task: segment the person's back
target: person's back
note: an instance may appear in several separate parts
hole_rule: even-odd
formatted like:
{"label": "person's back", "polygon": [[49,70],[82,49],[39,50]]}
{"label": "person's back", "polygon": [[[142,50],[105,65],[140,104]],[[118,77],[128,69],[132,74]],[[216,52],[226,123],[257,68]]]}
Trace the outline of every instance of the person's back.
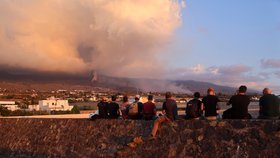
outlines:
{"label": "person's back", "polygon": [[248,107],[250,103],[250,98],[246,95],[247,87],[243,85],[239,87],[238,94],[231,97],[228,103],[226,104],[231,105],[233,106],[228,110],[227,111],[224,115],[225,117],[223,118],[236,119],[250,119],[251,117],[249,113],[248,112]]}
{"label": "person's back", "polygon": [[152,102],[153,98],[153,96],[149,95],[148,98],[148,102],[144,103],[143,108],[143,116],[145,120],[152,120],[156,115],[156,107],[154,103]]}
{"label": "person's back", "polygon": [[259,102],[260,106],[260,117],[265,118],[271,119],[275,118],[275,119],[279,118],[280,112],[280,102],[278,97],[270,93],[273,92],[270,89],[266,88],[263,91],[264,95],[260,98]]}
{"label": "person's back", "polygon": [[114,96],[112,96],[112,103],[111,101],[108,105],[108,113],[110,118],[118,118],[119,116],[119,104],[114,101],[116,101],[116,97]]}
{"label": "person's back", "polygon": [[232,118],[239,119],[246,119],[248,116],[248,107],[250,103],[250,99],[247,95],[243,95],[237,94],[239,95],[232,96],[229,102],[231,105],[232,103]]}
{"label": "person's back", "polygon": [[188,119],[197,118],[201,116],[201,106],[202,102],[199,100],[200,96],[200,93],[199,92],[195,92],[194,95],[194,99],[193,99],[188,102],[187,101],[185,113],[186,113],[186,119]]}
{"label": "person's back", "polygon": [[108,102],[107,104],[106,100],[102,99],[98,104],[97,107],[98,105],[98,110],[99,114],[98,114],[100,118],[107,118],[108,116],[108,108],[107,110],[108,106]]}
{"label": "person's back", "polygon": [[175,120],[178,114],[177,108],[177,104],[176,101],[170,98],[168,98],[163,104],[163,110],[164,110],[166,115],[171,121]]}
{"label": "person's back", "polygon": [[128,117],[128,113],[129,107],[128,97],[126,96],[124,96],[123,99],[123,103],[121,105],[120,109],[122,114],[122,118],[125,119],[129,118]]}
{"label": "person's back", "polygon": [[217,105],[220,100],[215,95],[214,90],[213,88],[209,88],[207,91],[208,95],[203,98],[202,101],[205,113],[205,117],[207,118],[208,117],[216,117],[217,115],[217,106],[219,105]]}
{"label": "person's back", "polygon": [[166,96],[166,100],[163,104],[163,106],[162,111],[164,115],[158,117],[157,120],[155,120],[153,128],[151,134],[152,138],[154,139],[158,130],[159,125],[164,122],[167,122],[171,124],[175,125],[173,121],[175,120],[178,114],[177,108],[177,104],[175,100],[172,99],[172,95],[171,92],[166,92],[165,98]]}

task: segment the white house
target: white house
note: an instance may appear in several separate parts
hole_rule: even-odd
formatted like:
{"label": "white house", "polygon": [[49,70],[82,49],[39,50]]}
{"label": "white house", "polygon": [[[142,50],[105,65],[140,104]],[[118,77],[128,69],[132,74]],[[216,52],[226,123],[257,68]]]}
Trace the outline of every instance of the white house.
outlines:
{"label": "white house", "polygon": [[21,109],[18,107],[19,106],[15,104],[15,101],[0,101],[0,105],[7,108],[8,110],[13,111]]}
{"label": "white house", "polygon": [[60,100],[53,97],[52,97],[45,100],[40,100],[39,103],[39,109],[42,111],[68,111],[72,110],[73,106],[70,106],[68,102],[68,100]]}
{"label": "white house", "polygon": [[28,109],[31,111],[39,111],[40,109],[39,105],[28,105]]}

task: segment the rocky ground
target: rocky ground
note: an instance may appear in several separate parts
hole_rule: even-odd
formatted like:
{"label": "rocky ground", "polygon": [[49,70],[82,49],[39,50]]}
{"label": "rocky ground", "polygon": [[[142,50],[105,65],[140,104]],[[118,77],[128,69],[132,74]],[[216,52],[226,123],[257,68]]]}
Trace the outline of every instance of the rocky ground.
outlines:
{"label": "rocky ground", "polygon": [[0,121],[0,157],[92,157],[131,157],[135,158],[140,157],[255,157],[279,157],[280,153],[280,120],[275,121],[255,120],[230,120],[210,122],[206,121],[191,121],[181,120],[176,122],[176,125],[163,124],[160,128],[157,138],[150,140],[149,137],[153,122],[149,121],[115,120],[99,120],[91,121],[84,119],[31,119],[33,118],[20,119],[2,118]]}

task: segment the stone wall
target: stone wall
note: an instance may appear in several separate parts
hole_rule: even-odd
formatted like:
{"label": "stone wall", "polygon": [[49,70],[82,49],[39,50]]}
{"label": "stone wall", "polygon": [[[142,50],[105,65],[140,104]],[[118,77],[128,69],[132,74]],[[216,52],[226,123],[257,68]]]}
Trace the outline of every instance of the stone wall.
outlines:
{"label": "stone wall", "polygon": [[0,119],[0,157],[71,157],[75,158],[82,157],[131,157],[135,158],[140,157],[255,157],[279,157],[280,153],[280,121],[268,121],[260,120],[256,121],[234,120],[230,120],[217,122],[197,121],[177,121],[177,126],[171,126],[167,124],[162,125],[159,130],[158,137],[154,140],[148,139],[153,122],[149,121],[113,120],[99,120],[91,121],[83,119],[6,119]]}

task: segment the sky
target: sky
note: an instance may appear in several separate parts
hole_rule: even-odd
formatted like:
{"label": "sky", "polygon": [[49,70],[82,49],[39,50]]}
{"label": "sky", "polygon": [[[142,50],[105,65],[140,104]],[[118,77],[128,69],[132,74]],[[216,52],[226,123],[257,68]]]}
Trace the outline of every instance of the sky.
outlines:
{"label": "sky", "polygon": [[209,81],[215,83],[237,87],[242,84],[246,84],[248,87],[260,90],[266,87],[272,88],[276,93],[280,93],[280,0],[233,0],[226,0],[222,1],[214,0],[209,1],[203,0],[190,0],[185,2],[185,7],[182,11],[182,25],[176,31],[173,40],[165,51],[167,55],[162,58],[169,62],[170,73],[174,76],[184,79],[191,79],[203,81]]}
{"label": "sky", "polygon": [[77,75],[86,72],[96,71],[107,75],[120,77],[151,78],[204,81],[227,86],[237,87],[245,83],[250,89],[261,90],[267,86],[280,95],[280,0],[194,0],[69,0],[12,0],[0,0],[0,69],[19,69],[22,73],[31,71],[67,73]]}

